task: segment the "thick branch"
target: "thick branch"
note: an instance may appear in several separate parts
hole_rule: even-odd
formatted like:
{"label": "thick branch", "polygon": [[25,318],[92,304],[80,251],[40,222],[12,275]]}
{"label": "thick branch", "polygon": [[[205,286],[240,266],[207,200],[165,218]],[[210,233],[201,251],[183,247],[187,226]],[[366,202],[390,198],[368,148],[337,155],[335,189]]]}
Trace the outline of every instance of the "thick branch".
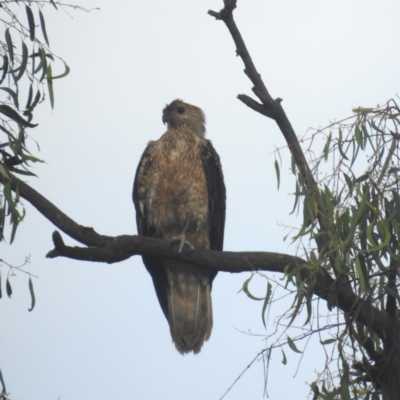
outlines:
{"label": "thick branch", "polygon": [[52,258],[61,256],[79,260],[112,263],[118,262],[129,258],[135,255],[147,255],[158,256],[164,258],[174,259],[200,267],[235,273],[246,271],[252,271],[263,270],[283,273],[288,266],[292,269],[305,263],[303,259],[293,256],[284,254],[269,252],[224,252],[198,249],[184,251],[178,254],[177,247],[171,246],[171,242],[166,240],[156,239],[135,235],[123,235],[115,237],[102,236],[106,244],[102,248],[94,247],[83,248],[81,247],[70,247],[65,245],[58,231],[53,233],[53,241],[56,248],[47,254],[47,257]]}
{"label": "thick branch", "polygon": [[[105,246],[100,248],[94,247],[83,248],[66,246],[57,230],[52,236],[56,248],[48,253],[46,257],[53,258],[61,256],[79,260],[112,263],[118,262],[129,258],[135,255],[149,255],[178,260],[196,266],[225,272],[238,273],[248,271],[262,271],[284,273],[290,273],[295,268],[300,268],[303,280],[310,282],[309,269],[301,267],[306,265],[305,260],[295,256],[270,252],[223,252],[199,249],[191,250],[187,252],[178,253],[176,248],[172,248],[169,241],[138,236],[132,236],[124,235],[113,238],[104,236]],[[347,289],[347,285],[338,288],[337,282],[321,267],[319,272],[312,277],[314,293],[318,296],[333,303],[341,310],[355,316],[362,324],[371,326],[379,336],[383,337],[385,327],[389,326],[390,321],[385,314],[374,308],[363,306],[366,302]]]}

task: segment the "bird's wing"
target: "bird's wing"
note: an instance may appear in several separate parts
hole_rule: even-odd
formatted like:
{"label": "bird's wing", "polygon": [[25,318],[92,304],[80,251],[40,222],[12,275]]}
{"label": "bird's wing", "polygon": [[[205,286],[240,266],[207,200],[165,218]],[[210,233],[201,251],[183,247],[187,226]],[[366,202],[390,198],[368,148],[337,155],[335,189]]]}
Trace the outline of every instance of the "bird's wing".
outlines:
{"label": "bird's wing", "polygon": [[145,208],[145,199],[141,198],[140,187],[144,185],[143,181],[146,179],[146,176],[151,163],[149,152],[149,148],[147,147],[142,155],[137,168],[134,181],[132,197],[135,206],[136,212],[136,220],[137,224],[138,234],[144,236],[153,237],[156,232],[151,232],[152,228],[148,226],[146,219],[147,212]]}
{"label": "bird's wing", "polygon": [[[140,160],[137,168],[134,183],[132,196],[136,211],[136,219],[138,234],[143,236],[155,238],[160,238],[156,231],[155,227],[150,226],[146,219],[147,211],[145,208],[145,199],[141,198],[141,187],[151,164],[149,153],[149,148],[147,147]],[[148,256],[142,256],[143,261],[152,278],[160,305],[166,317],[168,312],[168,297],[167,299],[168,281],[166,271],[163,265],[163,258]]]}
{"label": "bird's wing", "polygon": [[210,249],[222,251],[223,247],[226,204],[226,192],[221,164],[219,156],[209,140],[206,140],[201,151],[204,168],[207,184],[208,194],[209,216],[208,215],[209,223]]}

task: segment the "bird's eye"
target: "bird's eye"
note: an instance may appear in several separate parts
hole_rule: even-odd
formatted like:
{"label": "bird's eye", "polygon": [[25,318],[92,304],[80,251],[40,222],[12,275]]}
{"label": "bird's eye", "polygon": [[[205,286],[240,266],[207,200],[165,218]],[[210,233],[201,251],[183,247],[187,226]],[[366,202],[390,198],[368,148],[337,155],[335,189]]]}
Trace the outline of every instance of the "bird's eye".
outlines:
{"label": "bird's eye", "polygon": [[181,106],[177,108],[177,110],[179,114],[183,114],[185,112],[185,108]]}

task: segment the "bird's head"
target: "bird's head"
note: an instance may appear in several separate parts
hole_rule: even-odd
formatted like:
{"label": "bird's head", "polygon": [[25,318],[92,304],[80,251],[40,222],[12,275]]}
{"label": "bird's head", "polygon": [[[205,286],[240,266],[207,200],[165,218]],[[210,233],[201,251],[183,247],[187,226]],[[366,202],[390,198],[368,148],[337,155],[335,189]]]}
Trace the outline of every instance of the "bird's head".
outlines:
{"label": "bird's head", "polygon": [[203,136],[205,135],[205,117],[203,111],[199,108],[195,106],[185,103],[181,99],[177,99],[166,105],[166,106],[163,110],[162,120],[164,124],[167,123],[169,129],[178,129],[182,127],[186,127],[193,131],[197,134]]}

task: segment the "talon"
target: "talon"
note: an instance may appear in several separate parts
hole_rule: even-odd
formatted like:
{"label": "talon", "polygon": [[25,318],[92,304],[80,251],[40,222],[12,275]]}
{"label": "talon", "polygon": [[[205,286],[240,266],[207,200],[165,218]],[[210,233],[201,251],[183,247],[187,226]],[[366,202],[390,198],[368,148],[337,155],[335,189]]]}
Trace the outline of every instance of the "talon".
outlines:
{"label": "talon", "polygon": [[181,253],[184,246],[187,246],[191,253],[194,249],[194,246],[189,242],[186,239],[184,235],[179,236],[175,237],[174,237],[171,242],[171,248],[174,244],[179,243],[179,246],[178,253]]}

